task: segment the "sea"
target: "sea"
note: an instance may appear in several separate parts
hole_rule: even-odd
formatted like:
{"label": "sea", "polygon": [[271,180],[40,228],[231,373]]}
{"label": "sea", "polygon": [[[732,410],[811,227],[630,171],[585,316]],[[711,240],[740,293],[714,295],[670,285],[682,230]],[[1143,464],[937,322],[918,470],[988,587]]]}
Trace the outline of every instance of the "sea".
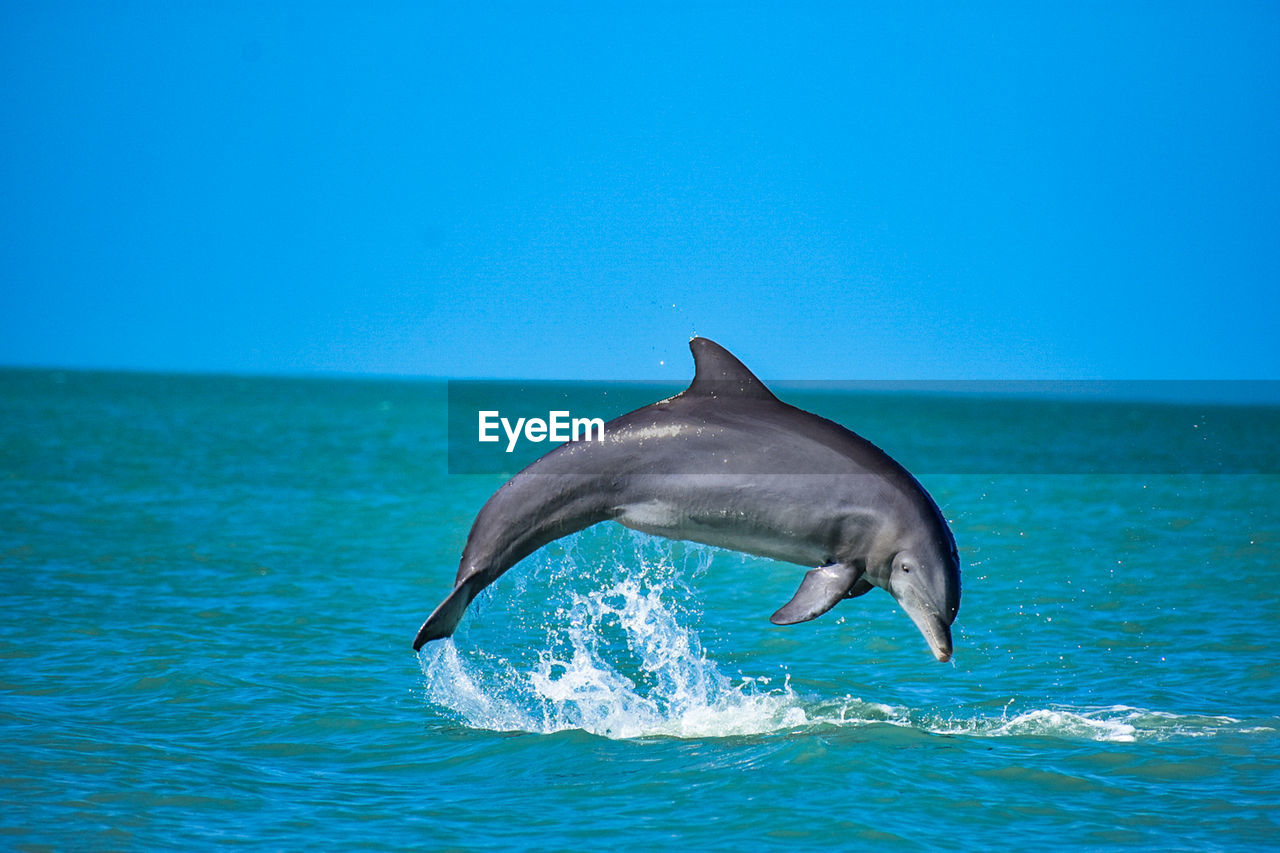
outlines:
{"label": "sea", "polygon": [[[1172,386],[1082,394],[1061,388],[775,388],[783,399],[847,425],[900,460],[932,494],[955,531],[964,589],[950,663],[938,663],[891,597],[876,589],[809,623],[777,628],[767,617],[792,595],[807,567],[639,534],[608,522],[543,547],[506,574],[475,602],[454,637],[411,650],[418,626],[450,588],[474,514],[513,471],[450,466],[449,382],[411,379],[238,377],[0,369],[0,848],[15,850],[734,850],[1269,850],[1280,846],[1280,406]],[[655,400],[677,389],[635,387],[628,393]]]}

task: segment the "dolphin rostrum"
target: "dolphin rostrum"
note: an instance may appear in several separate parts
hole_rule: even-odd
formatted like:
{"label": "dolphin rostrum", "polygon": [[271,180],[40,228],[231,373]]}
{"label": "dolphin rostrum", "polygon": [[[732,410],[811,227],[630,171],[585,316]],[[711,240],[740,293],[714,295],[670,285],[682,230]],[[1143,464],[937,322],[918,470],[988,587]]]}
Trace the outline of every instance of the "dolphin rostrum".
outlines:
{"label": "dolphin rostrum", "polygon": [[915,624],[940,662],[951,659],[951,626],[958,612],[961,591],[959,562],[953,535],[934,501],[913,476],[876,446],[836,423],[781,402],[733,354],[706,338],[691,340],[696,375],[686,391],[606,423],[603,441],[574,441],[555,448],[510,479],[488,500],[473,522],[452,591],[419,629],[413,648],[452,634],[470,602],[508,569],[545,544],[605,520],[666,538],[690,540],[816,568],[808,571],[793,598],[770,617],[779,626],[815,619],[840,602],[879,587],[892,594]]}

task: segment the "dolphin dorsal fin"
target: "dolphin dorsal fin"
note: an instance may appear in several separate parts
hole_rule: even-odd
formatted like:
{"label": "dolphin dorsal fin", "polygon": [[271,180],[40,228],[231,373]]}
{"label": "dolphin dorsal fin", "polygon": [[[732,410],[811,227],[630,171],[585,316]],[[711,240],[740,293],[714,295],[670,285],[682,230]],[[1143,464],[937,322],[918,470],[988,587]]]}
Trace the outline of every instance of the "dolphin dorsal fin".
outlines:
{"label": "dolphin dorsal fin", "polygon": [[695,363],[695,377],[683,396],[705,396],[714,397],[731,396],[760,398],[773,400],[777,399],[760,380],[740,361],[727,350],[709,339],[696,337],[689,342]]}

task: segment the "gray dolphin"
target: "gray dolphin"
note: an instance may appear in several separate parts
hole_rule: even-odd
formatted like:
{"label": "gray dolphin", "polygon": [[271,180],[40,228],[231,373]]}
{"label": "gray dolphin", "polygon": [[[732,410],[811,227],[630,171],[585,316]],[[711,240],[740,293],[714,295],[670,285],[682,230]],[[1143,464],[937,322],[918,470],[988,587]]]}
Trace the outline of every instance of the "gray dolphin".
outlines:
{"label": "gray dolphin", "polygon": [[879,587],[891,593],[922,633],[937,660],[948,661],[953,650],[950,627],[958,612],[961,591],[959,562],[953,535],[934,501],[913,476],[876,446],[836,423],[781,402],[732,354],[707,338],[691,340],[696,376],[684,392],[607,422],[603,441],[574,441],[555,448],[510,479],[486,502],[473,523],[452,591],[419,629],[413,649],[453,633],[470,601],[505,572],[540,546],[608,519],[656,536],[699,542],[816,568],[808,571],[793,598],[770,618],[779,626],[815,619],[840,602]]}

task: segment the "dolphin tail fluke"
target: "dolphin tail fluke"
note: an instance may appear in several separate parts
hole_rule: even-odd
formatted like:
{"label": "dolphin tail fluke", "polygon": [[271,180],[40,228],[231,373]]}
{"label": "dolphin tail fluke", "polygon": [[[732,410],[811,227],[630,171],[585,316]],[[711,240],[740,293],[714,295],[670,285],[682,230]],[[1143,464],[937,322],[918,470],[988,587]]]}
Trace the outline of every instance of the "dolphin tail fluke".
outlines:
{"label": "dolphin tail fluke", "polygon": [[414,650],[418,651],[426,642],[451,636],[455,630],[469,604],[474,597],[470,581],[464,581],[456,586],[452,592],[437,607],[421,627],[413,643]]}
{"label": "dolphin tail fluke", "polygon": [[[807,572],[797,592],[789,602],[772,615],[770,622],[779,625],[787,625],[812,620],[825,613],[850,594],[863,573],[853,566],[838,563],[817,568]],[[865,589],[854,593],[861,594]]]}

